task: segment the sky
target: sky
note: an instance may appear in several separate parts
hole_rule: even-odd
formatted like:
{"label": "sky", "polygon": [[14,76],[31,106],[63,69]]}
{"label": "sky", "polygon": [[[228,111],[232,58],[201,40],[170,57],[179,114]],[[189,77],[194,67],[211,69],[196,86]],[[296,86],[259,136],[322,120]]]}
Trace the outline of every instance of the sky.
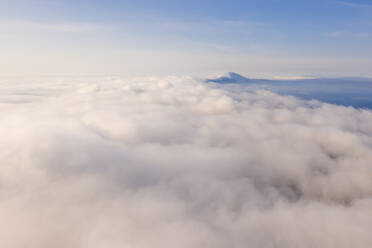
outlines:
{"label": "sky", "polygon": [[[240,247],[267,248],[370,248],[372,243],[372,80],[359,77],[372,77],[372,4],[362,0],[282,1],[207,1],[21,0],[0,0],[0,234],[1,248],[62,248],[71,247],[84,248],[121,247],[144,248],[213,248]],[[242,76],[281,79],[277,80],[248,80]],[[316,78],[321,76],[354,78]]]}
{"label": "sky", "polygon": [[149,0],[145,1],[49,0],[0,0],[0,76],[27,75],[117,75],[132,76],[155,75],[214,75],[230,71],[235,71],[250,76],[372,76],[372,1],[350,0],[342,1],[334,0],[296,1],[292,0],[242,1],[211,0],[201,1],[177,1]]}

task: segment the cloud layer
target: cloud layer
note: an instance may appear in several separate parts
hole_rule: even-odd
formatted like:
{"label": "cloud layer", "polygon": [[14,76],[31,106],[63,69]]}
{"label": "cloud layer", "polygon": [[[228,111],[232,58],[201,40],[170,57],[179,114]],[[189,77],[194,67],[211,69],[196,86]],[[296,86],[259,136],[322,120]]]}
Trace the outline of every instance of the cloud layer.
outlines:
{"label": "cloud layer", "polygon": [[120,78],[2,79],[0,97],[0,193],[0,239],[3,247],[59,248],[70,247],[94,248],[103,247],[282,247],[370,247],[372,243],[370,232],[372,225],[372,113],[369,111],[280,96],[268,91],[243,89],[238,86],[210,84],[188,77],[126,79]]}

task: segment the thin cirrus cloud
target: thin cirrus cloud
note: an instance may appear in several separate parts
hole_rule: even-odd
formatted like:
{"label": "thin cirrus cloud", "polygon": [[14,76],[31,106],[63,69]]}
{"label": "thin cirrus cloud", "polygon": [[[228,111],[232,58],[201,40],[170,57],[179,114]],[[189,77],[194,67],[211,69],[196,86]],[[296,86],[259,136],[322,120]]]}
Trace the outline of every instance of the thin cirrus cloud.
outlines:
{"label": "thin cirrus cloud", "polygon": [[338,2],[338,4],[346,6],[355,8],[359,8],[363,9],[372,10],[372,4],[358,3],[354,2],[342,1],[336,1],[337,4]]}
{"label": "thin cirrus cloud", "polygon": [[89,23],[76,23],[72,22],[54,23],[39,22],[26,20],[0,20],[0,29],[6,31],[10,32],[14,31],[18,32],[20,31],[24,31],[39,32],[37,31],[46,32],[53,32],[74,33],[94,33],[102,31],[106,31],[111,29],[111,27],[99,24]]}
{"label": "thin cirrus cloud", "polygon": [[328,37],[335,38],[346,38],[344,37],[352,38],[363,39],[367,39],[372,37],[372,33],[370,32],[364,32],[346,31],[332,31],[334,32],[330,32],[326,33],[327,38]]}

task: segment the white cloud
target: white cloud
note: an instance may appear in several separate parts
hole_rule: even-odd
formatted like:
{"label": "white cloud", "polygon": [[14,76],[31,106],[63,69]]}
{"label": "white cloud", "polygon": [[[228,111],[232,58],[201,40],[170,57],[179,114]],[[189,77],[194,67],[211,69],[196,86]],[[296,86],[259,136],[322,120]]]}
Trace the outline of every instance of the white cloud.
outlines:
{"label": "white cloud", "polygon": [[98,24],[86,23],[75,23],[71,22],[67,23],[53,23],[39,22],[24,20],[2,20],[0,23],[0,30],[4,30],[8,32],[12,32],[16,30],[31,31],[45,31],[49,32],[51,31],[55,32],[76,33],[94,33],[100,31],[110,29],[107,26]]}
{"label": "white cloud", "polygon": [[361,32],[343,31],[332,31],[334,32],[329,32],[325,35],[332,38],[355,38],[359,39],[370,38],[372,35],[372,33],[368,32]]}
{"label": "white cloud", "polygon": [[90,247],[351,247],[369,247],[372,242],[370,232],[372,225],[372,115],[370,111],[299,100],[295,98],[279,96],[270,92],[243,90],[238,87],[207,84],[188,77],[126,79],[122,78],[2,79],[0,97],[0,185],[0,239],[3,247]]}
{"label": "white cloud", "polygon": [[355,8],[368,9],[368,10],[372,9],[372,5],[371,4],[359,3],[344,1],[336,1],[337,4],[338,2],[338,4],[346,6]]}

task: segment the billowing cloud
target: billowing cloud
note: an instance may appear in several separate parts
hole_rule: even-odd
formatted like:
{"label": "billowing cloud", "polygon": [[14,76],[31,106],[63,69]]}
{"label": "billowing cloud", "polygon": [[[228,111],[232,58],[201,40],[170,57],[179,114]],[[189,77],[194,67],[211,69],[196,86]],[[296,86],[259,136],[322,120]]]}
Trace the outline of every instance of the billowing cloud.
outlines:
{"label": "billowing cloud", "polygon": [[370,232],[372,225],[372,112],[278,95],[269,91],[248,89],[237,86],[212,84],[185,77],[126,79],[118,78],[12,79],[2,79],[0,97],[0,220],[0,238],[2,247],[60,248],[69,247],[93,248],[104,247],[283,247],[370,247],[372,243]]}

